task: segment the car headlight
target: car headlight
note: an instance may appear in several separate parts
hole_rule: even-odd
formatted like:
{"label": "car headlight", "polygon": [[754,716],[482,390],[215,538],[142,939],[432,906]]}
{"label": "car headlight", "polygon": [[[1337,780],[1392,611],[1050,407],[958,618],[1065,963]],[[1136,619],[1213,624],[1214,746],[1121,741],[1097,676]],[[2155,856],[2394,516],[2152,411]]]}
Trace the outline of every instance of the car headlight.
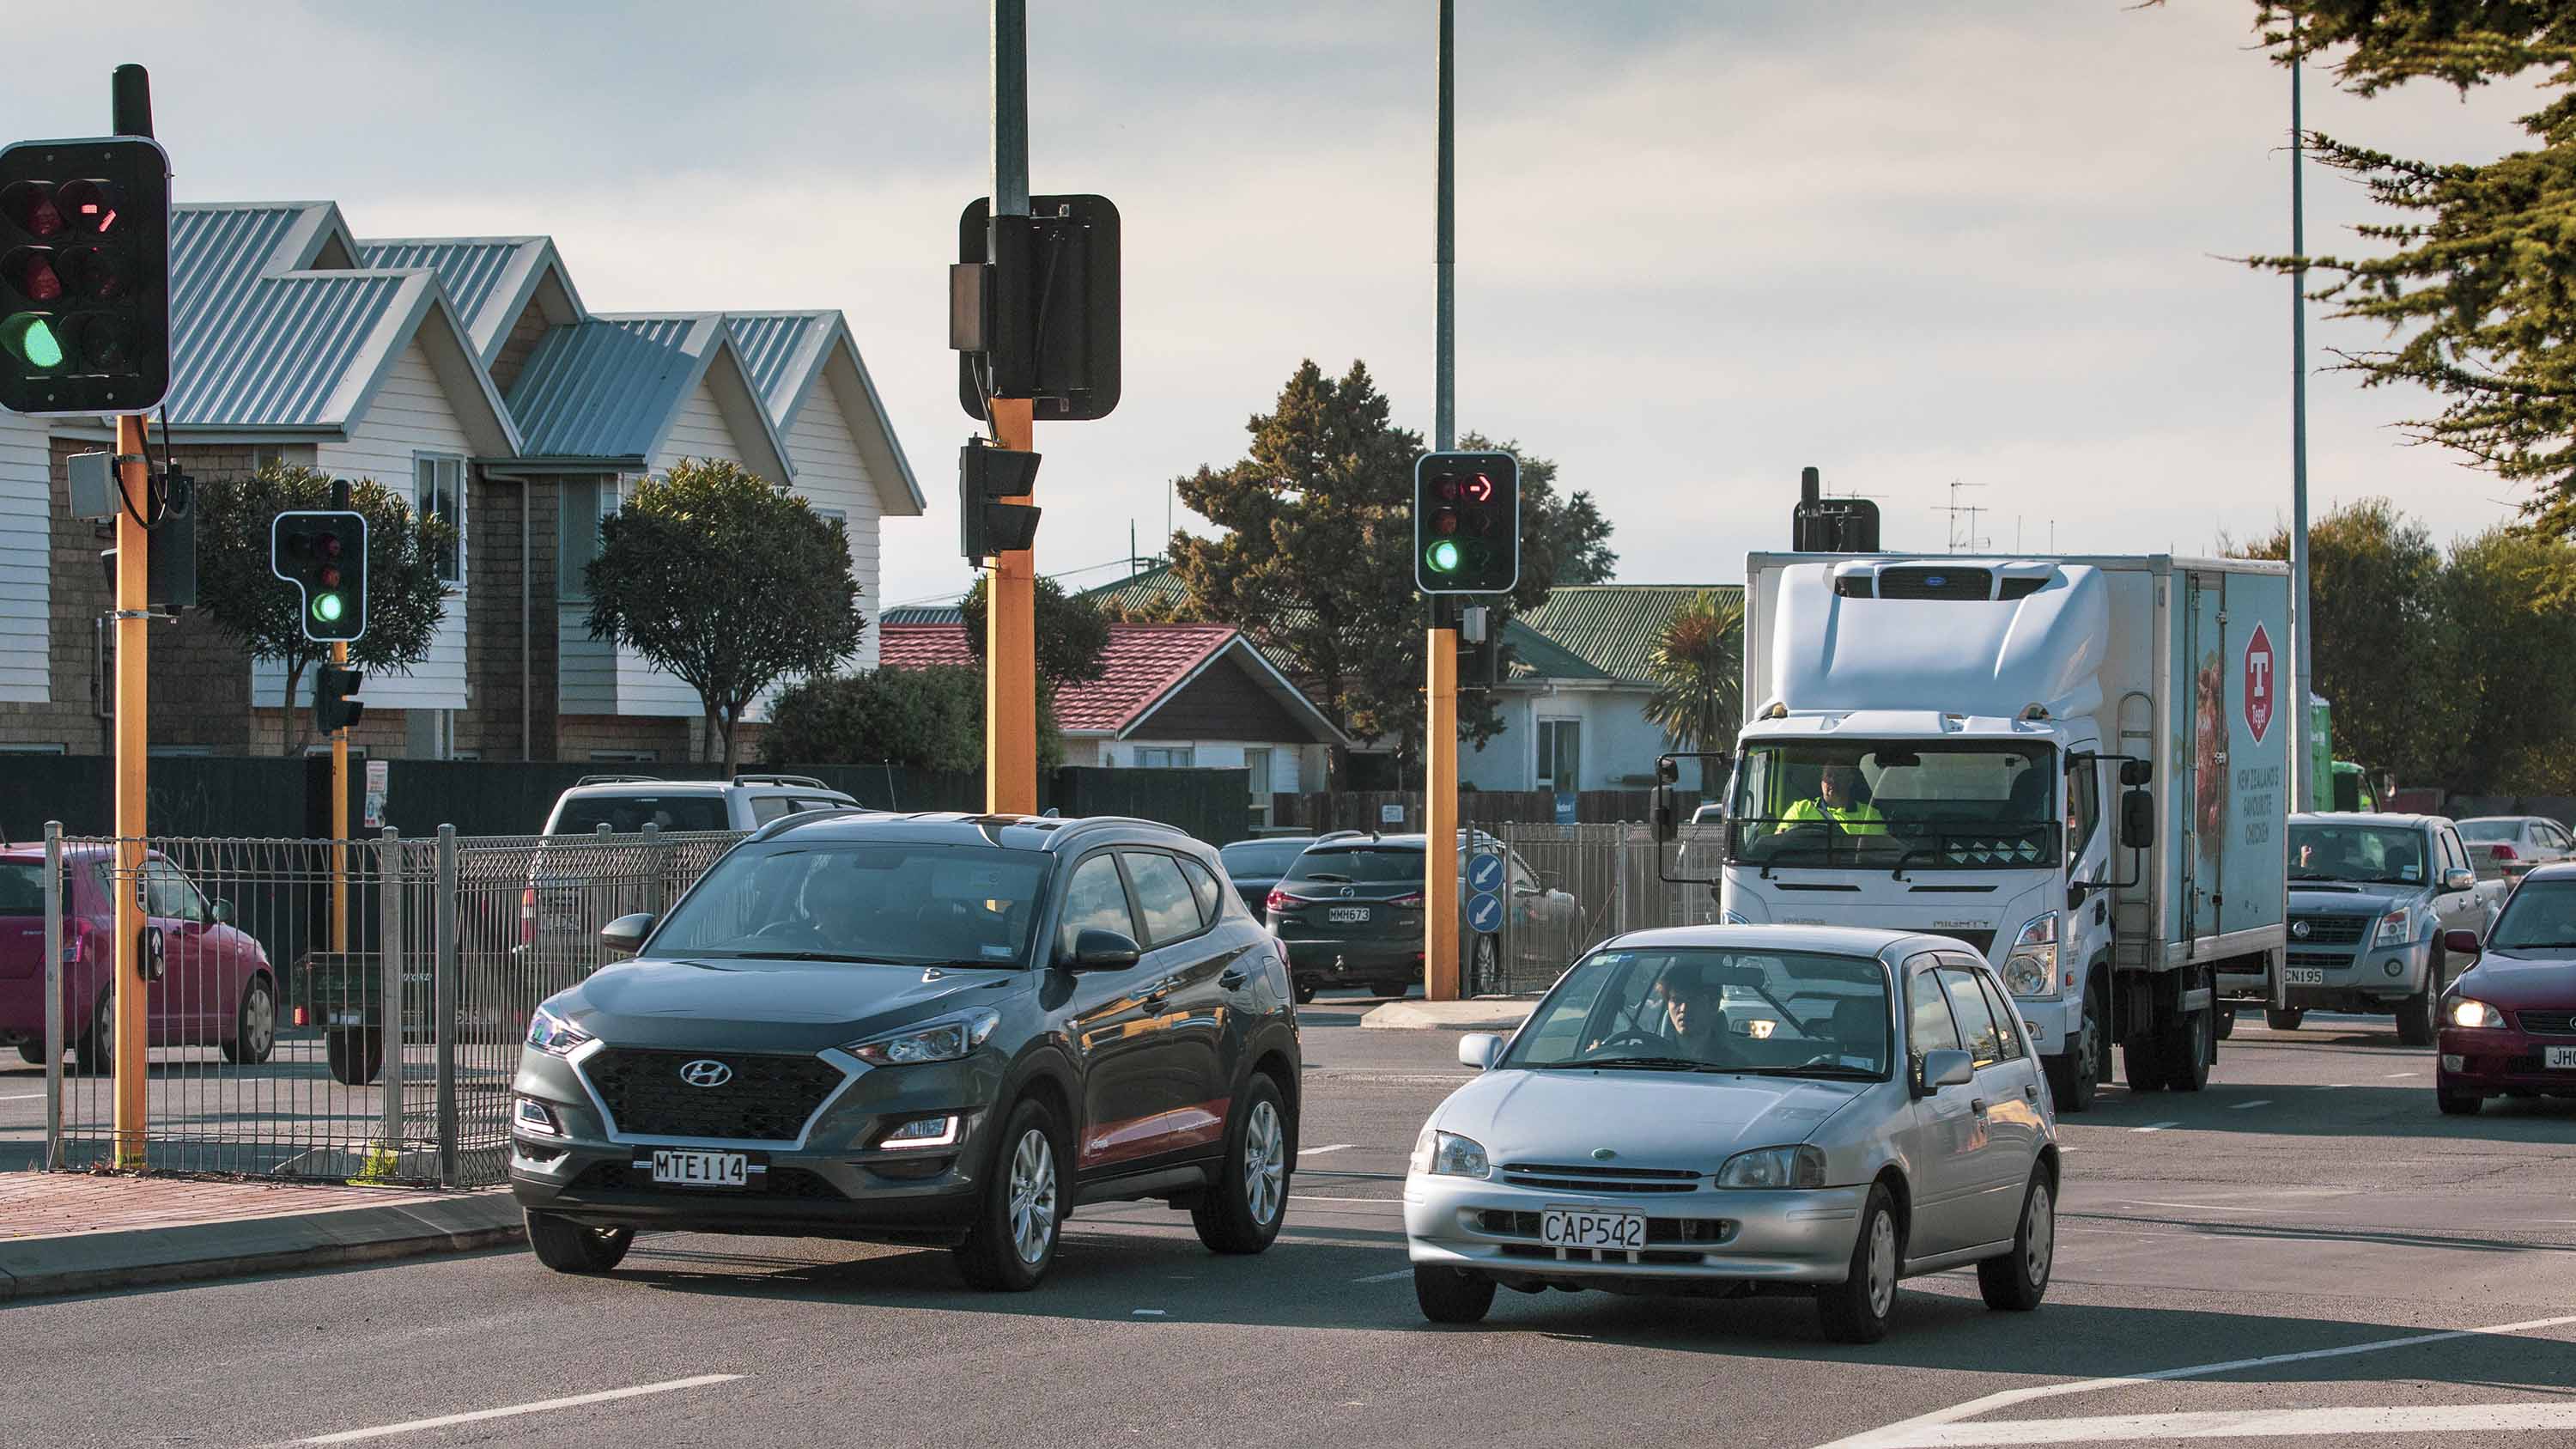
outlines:
{"label": "car headlight", "polygon": [[2454,1000],[2446,1016],[2452,1025],[2467,1028],[2503,1028],[2506,1024],[2503,1015],[2496,1007],[2478,1000],[2463,997]]}
{"label": "car headlight", "polygon": [[581,1030],[543,1007],[539,1007],[532,1015],[526,1040],[527,1045],[551,1055],[562,1057],[594,1039],[593,1035]]}
{"label": "car headlight", "polygon": [[2402,907],[2389,913],[2380,919],[2373,940],[2373,945],[2403,944],[2411,938],[2411,909]]}
{"label": "car headlight", "polygon": [[1804,1144],[1759,1149],[1737,1154],[1726,1161],[1715,1176],[1716,1187],[1732,1189],[1812,1189],[1825,1187],[1825,1157],[1820,1148]]}
{"label": "car headlight", "polygon": [[2058,970],[2058,913],[2051,911],[2027,921],[2018,932],[2001,974],[2009,990],[2017,997],[2054,997],[2060,994]]}
{"label": "car headlight", "polygon": [[1409,1165],[1411,1171],[1421,1174],[1450,1175],[1479,1179],[1487,1178],[1491,1170],[1483,1145],[1467,1137],[1426,1126],[1418,1137]]}
{"label": "car headlight", "polygon": [[992,1008],[982,1008],[849,1044],[845,1049],[864,1062],[876,1066],[923,1064],[961,1059],[984,1044],[999,1025],[1000,1013]]}

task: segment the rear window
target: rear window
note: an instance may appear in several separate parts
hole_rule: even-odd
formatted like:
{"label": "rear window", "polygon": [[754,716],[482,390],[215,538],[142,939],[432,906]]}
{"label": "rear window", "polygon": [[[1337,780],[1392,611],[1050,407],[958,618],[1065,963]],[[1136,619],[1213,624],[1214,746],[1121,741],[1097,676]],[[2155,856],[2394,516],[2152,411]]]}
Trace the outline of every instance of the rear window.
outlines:
{"label": "rear window", "polygon": [[42,917],[44,910],[44,869],[41,861],[0,861],[0,916],[16,917],[25,916]]}
{"label": "rear window", "polygon": [[565,801],[550,834],[564,835],[593,833],[604,825],[614,833],[639,833],[648,823],[663,831],[723,831],[730,828],[723,797],[715,795],[697,794],[674,796],[639,795],[578,797]]}
{"label": "rear window", "polygon": [[1236,875],[1275,876],[1286,870],[1307,847],[1304,841],[1238,843],[1224,847],[1220,854],[1226,869]]}
{"label": "rear window", "polygon": [[2521,822],[2509,820],[2464,821],[2457,826],[2459,834],[2466,840],[2479,842],[2512,841],[2518,839],[2521,832]]}
{"label": "rear window", "polygon": [[1287,880],[1347,883],[1384,883],[1423,880],[1426,864],[1423,851],[1420,847],[1363,846],[1311,848],[1299,857],[1288,873]]}

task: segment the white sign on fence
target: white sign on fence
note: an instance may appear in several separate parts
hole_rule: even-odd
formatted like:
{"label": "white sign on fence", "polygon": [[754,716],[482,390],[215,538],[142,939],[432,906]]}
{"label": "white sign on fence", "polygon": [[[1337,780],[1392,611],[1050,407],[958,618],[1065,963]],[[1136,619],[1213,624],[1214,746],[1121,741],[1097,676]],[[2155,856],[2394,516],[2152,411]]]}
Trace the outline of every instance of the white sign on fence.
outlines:
{"label": "white sign on fence", "polygon": [[365,762],[365,784],[363,802],[363,827],[370,831],[382,829],[389,788],[389,760],[370,759]]}
{"label": "white sign on fence", "polygon": [[1380,807],[1380,819],[1382,824],[1401,826],[1406,821],[1406,807],[1401,803],[1383,803]]}

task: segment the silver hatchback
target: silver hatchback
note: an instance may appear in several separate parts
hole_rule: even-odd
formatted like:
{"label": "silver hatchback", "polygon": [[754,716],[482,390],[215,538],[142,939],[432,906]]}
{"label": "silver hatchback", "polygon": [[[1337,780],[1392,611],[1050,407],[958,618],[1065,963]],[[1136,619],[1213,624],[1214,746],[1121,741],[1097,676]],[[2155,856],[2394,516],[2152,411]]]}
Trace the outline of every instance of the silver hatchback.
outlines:
{"label": "silver hatchback", "polygon": [[1419,1304],[1433,1322],[1477,1322],[1500,1287],[1719,1295],[1788,1291],[1815,1296],[1829,1337],[1867,1343],[1885,1335],[1900,1278],[1976,1263],[1985,1299],[1995,1309],[2035,1309],[2050,1279],[2059,1166],[2052,1099],[2006,993],[1984,960],[1953,939],[1895,932],[1807,927],[1708,926],[1633,933],[1607,942],[1570,968],[1509,1042],[1481,1033],[1461,1039],[1461,1060],[1487,1070],[1436,1109],[1416,1141],[1403,1200]]}

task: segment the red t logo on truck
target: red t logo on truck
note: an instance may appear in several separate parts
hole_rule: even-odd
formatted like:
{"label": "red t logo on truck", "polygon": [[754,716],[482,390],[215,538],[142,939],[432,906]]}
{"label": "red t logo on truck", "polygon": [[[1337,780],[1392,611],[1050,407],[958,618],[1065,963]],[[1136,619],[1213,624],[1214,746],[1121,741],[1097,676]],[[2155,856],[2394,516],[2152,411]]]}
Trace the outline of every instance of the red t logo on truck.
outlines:
{"label": "red t logo on truck", "polygon": [[2260,743],[2266,734],[2274,713],[2273,691],[2274,687],[2273,650],[2264,626],[2258,622],[2245,650],[2244,669],[2245,717],[2256,743]]}

